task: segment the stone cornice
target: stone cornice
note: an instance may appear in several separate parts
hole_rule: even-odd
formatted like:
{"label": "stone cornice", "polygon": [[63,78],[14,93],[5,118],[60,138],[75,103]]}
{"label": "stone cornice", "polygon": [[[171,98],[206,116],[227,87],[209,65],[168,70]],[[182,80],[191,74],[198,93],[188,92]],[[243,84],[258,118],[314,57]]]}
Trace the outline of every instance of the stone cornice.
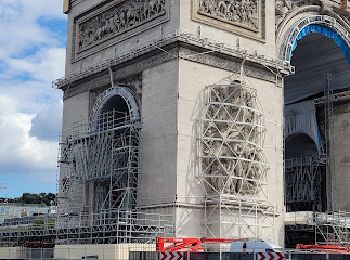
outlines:
{"label": "stone cornice", "polygon": [[[222,69],[226,70],[233,73],[240,73],[241,69],[242,59],[237,57],[221,53],[211,52],[208,53],[205,48],[200,48],[184,42],[176,42],[167,46],[163,50],[156,50],[136,58],[132,60],[112,67],[113,69],[114,83],[117,85],[128,85],[128,79],[138,77],[145,70],[159,65],[168,62],[181,60],[194,62]],[[64,99],[68,98],[83,92],[90,91],[94,92],[105,88],[110,85],[110,76],[108,70],[105,70],[97,74],[92,75],[71,83],[69,85],[62,88],[65,92]],[[256,62],[246,61],[244,66],[245,70],[244,71],[247,76],[271,82],[276,82],[276,75],[273,73],[278,73],[278,69],[266,67]]]}
{"label": "stone cornice", "polygon": [[[78,73],[74,73],[64,78],[59,79],[53,82],[53,86],[60,89],[66,89],[69,85],[70,88],[78,83],[94,76],[108,73],[108,68],[113,68],[121,65],[125,68],[131,62],[136,63],[137,59],[144,56],[153,52],[160,52],[169,46],[173,45],[174,43],[178,44],[185,43],[189,46],[201,49],[201,52],[210,52],[210,54],[224,55],[226,57],[236,58],[236,60],[245,60],[249,63],[259,67],[266,67],[278,71],[282,71],[287,74],[292,72],[293,70],[289,63],[245,50],[223,43],[203,37],[183,32],[173,32],[175,33],[165,35],[160,38],[144,44],[143,46],[130,50],[124,54],[112,59],[107,60],[103,63],[92,66]],[[153,63],[160,63],[165,62],[164,59],[168,60],[181,59],[188,59],[188,56],[187,56],[178,51],[177,52],[171,53],[164,52],[160,55],[164,57],[158,61],[159,56]],[[149,59],[155,59],[153,56]],[[202,57],[197,60],[203,60]]]}

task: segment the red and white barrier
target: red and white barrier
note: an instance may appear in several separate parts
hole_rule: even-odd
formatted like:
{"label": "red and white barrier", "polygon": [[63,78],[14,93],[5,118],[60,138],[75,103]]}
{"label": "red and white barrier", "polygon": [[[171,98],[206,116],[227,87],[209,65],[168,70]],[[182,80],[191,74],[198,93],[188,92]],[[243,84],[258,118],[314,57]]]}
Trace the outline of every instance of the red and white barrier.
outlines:
{"label": "red and white barrier", "polygon": [[184,259],[184,252],[161,252],[160,255],[160,259],[163,260],[180,260]]}
{"label": "red and white barrier", "polygon": [[[260,252],[258,253],[257,254],[257,259],[260,260],[284,260],[285,258],[282,252],[272,252],[266,253]],[[161,252],[160,255],[160,260],[183,260],[186,253],[187,252]]]}
{"label": "red and white barrier", "polygon": [[285,258],[283,254],[284,253],[278,252],[273,252],[265,253],[259,252],[258,255],[258,260],[284,260]]}

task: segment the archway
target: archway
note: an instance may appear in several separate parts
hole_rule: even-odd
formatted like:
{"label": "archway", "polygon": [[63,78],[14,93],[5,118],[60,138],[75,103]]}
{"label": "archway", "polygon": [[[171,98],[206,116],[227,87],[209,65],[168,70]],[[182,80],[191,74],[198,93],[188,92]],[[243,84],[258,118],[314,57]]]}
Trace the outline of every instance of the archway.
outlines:
{"label": "archway", "polygon": [[104,113],[113,111],[114,110],[122,113],[126,113],[130,118],[131,121],[135,121],[140,120],[140,114],[139,105],[136,100],[134,92],[128,88],[116,87],[111,87],[106,90],[100,94],[94,105],[92,109],[91,120],[94,121]]}
{"label": "archway", "polygon": [[293,24],[292,20],[290,23],[280,30],[280,34],[284,33],[284,35],[279,35],[280,44],[278,42],[279,48],[279,52],[280,58],[287,62],[291,62],[293,54],[298,45],[298,41],[311,34],[317,33],[322,35],[328,38],[333,40],[335,44],[339,47],[349,62],[350,60],[350,52],[349,48],[350,44],[350,38],[349,34],[350,30],[349,26],[337,18],[326,15],[313,15],[307,16],[298,19]]}
{"label": "archway", "polygon": [[100,109],[101,109],[101,114],[113,111],[113,110],[123,114],[126,116],[130,115],[130,111],[127,102],[119,95],[114,95],[106,101]]}
{"label": "archway", "polygon": [[[277,45],[279,58],[286,63],[295,67],[295,74],[284,78],[285,153],[284,168],[285,178],[285,204],[288,212],[298,212],[314,224],[305,224],[304,220],[291,223],[286,222],[285,229],[286,246],[293,247],[299,243],[311,244],[325,242],[330,238],[340,239],[334,230],[330,231],[324,225],[311,216],[339,210],[349,211],[350,209],[342,198],[349,196],[347,189],[340,190],[342,185],[347,179],[347,170],[334,159],[335,155],[347,148],[342,148],[346,135],[335,130],[341,119],[347,116],[344,107],[350,109],[347,99],[338,98],[349,92],[350,72],[350,25],[348,19],[343,19],[336,10],[325,7],[318,3],[309,1],[298,6],[285,6],[281,18],[277,23]],[[314,211],[314,213],[305,213],[299,211]],[[297,216],[292,213],[287,216]]]}
{"label": "archway", "polygon": [[[350,67],[349,29],[335,18],[325,15],[312,15],[304,18],[292,25],[284,38],[280,50],[281,58],[295,67],[295,74],[285,78],[284,87],[285,115],[285,132],[294,132],[289,129],[299,130],[300,134],[297,138],[285,135],[286,206],[288,211],[330,211],[335,210],[334,180],[335,176],[333,138],[333,119],[335,107],[333,96],[349,89]],[[305,196],[302,200],[302,194],[305,194],[310,187],[310,181],[315,174],[321,181],[317,184],[325,195],[318,198],[314,197],[311,203],[311,197]],[[310,167],[307,171],[310,176],[304,176],[304,191],[300,179],[292,185],[288,175],[293,167],[296,177],[298,171],[306,173],[306,167]],[[300,188],[299,201],[291,199],[291,189],[293,185]],[[304,154],[311,149],[317,151],[312,154]],[[307,161],[305,157],[313,158]],[[303,199],[309,203],[302,203]]]}
{"label": "archway", "polygon": [[130,210],[136,207],[139,164],[139,151],[141,126],[140,119],[139,108],[135,98],[135,94],[128,88],[116,87],[112,87],[100,94],[93,107],[90,121],[88,126],[82,126],[89,129],[77,134],[77,141],[73,141],[72,148],[74,151],[74,171],[79,180],[83,182],[85,191],[83,201],[84,206],[92,213],[108,213],[110,217],[118,210]]}

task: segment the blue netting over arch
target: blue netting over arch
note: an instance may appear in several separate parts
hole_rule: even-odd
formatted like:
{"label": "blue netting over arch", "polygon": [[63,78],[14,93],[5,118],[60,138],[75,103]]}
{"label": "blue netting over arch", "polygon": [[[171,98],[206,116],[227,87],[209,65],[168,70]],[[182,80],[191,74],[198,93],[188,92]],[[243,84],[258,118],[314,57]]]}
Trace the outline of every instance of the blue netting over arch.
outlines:
{"label": "blue netting over arch", "polygon": [[350,64],[350,49],[348,45],[342,37],[332,28],[328,27],[324,25],[316,24],[310,24],[312,25],[305,26],[299,33],[292,46],[292,54],[290,55],[293,55],[293,51],[297,48],[298,42],[300,40],[304,37],[309,35],[313,33],[318,33],[323,35],[333,40],[339,48],[346,58],[349,64]]}

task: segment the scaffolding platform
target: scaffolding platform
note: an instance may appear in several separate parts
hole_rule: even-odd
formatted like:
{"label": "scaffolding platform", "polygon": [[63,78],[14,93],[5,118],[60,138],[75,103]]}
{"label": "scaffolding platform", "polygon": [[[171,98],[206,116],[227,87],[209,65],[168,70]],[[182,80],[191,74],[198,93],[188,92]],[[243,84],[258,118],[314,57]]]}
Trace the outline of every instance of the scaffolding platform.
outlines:
{"label": "scaffolding platform", "polygon": [[106,212],[99,214],[92,215],[62,216],[55,218],[39,218],[28,224],[0,226],[0,247],[6,247],[21,246],[29,242],[42,242],[60,245],[77,244],[111,244],[140,243],[145,244],[150,243],[154,243],[157,236],[169,236],[173,235],[173,223],[172,216],[167,216],[160,214],[132,211],[124,211],[120,210],[116,211]]}
{"label": "scaffolding platform", "polygon": [[[290,241],[297,241],[298,243],[313,244],[329,244],[350,246],[350,213],[342,211],[332,212],[322,212],[302,211],[297,212],[286,212],[285,217],[286,231]],[[303,238],[307,240],[302,240]]]}

